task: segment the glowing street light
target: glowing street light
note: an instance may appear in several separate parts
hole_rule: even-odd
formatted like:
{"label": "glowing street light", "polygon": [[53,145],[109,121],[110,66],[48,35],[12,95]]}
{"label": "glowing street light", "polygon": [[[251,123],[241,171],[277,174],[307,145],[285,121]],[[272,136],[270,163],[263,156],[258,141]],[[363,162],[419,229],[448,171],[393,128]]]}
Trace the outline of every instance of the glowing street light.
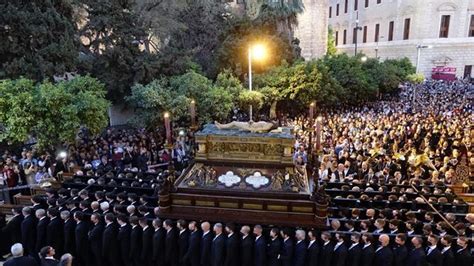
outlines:
{"label": "glowing street light", "polygon": [[[262,44],[256,44],[254,45],[249,47],[248,53],[249,69],[249,90],[252,91],[252,62],[253,60],[257,60],[261,61],[265,59],[267,54],[265,46]],[[252,105],[250,105],[249,110],[249,120],[252,121],[253,113]]]}
{"label": "glowing street light", "polygon": [[367,56],[362,56],[361,58],[361,62],[365,63],[367,60],[368,59]]}

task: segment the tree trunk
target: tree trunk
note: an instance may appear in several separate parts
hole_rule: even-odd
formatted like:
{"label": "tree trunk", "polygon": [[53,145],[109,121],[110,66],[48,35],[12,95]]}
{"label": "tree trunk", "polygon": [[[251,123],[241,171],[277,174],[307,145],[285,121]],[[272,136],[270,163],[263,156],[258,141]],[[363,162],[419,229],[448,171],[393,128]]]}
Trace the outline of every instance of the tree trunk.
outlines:
{"label": "tree trunk", "polygon": [[277,101],[273,101],[270,108],[270,112],[269,115],[270,119],[274,119],[278,116],[276,114],[277,106],[278,101],[277,103]]}

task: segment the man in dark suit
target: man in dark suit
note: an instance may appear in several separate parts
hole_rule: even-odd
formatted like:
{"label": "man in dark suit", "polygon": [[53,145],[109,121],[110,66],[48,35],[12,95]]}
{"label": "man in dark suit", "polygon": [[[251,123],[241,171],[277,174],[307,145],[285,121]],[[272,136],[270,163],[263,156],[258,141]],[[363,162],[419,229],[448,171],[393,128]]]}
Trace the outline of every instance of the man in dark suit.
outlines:
{"label": "man in dark suit", "polygon": [[357,233],[353,233],[351,236],[351,245],[348,249],[346,264],[348,266],[359,266],[360,264],[360,259],[362,251],[360,240],[361,236]]}
{"label": "man in dark suit", "polygon": [[117,222],[119,226],[117,237],[119,257],[120,257],[120,265],[124,266],[131,265],[132,265],[132,263],[129,256],[131,239],[131,227],[128,223],[128,221],[127,216],[123,214],[119,214],[117,217]]}
{"label": "man in dark suit", "polygon": [[282,248],[280,252],[279,259],[281,263],[282,266],[290,266],[292,262],[293,258],[293,248],[294,250],[293,242],[290,238],[290,233],[289,229],[285,228],[280,232],[283,239],[283,243]]}
{"label": "man in dark suit", "polygon": [[184,256],[184,261],[188,263],[188,265],[193,266],[199,266],[200,264],[200,251],[201,253],[200,244],[201,236],[198,229],[196,221],[191,221],[188,226],[190,233],[189,237],[188,248]]}
{"label": "man in dark suit", "polygon": [[224,265],[225,253],[225,237],[223,234],[223,225],[220,223],[216,223],[213,228],[215,236],[212,241],[211,250],[211,265],[214,266],[220,266]]}
{"label": "man in dark suit", "polygon": [[309,243],[307,249],[306,262],[305,266],[317,265],[318,262],[320,249],[318,245],[317,240],[316,231],[312,230],[308,232]]}
{"label": "man in dark suit", "polygon": [[253,232],[255,236],[254,247],[253,253],[254,257],[254,266],[262,266],[266,265],[266,260],[267,256],[266,249],[266,244],[265,239],[262,234],[263,229],[262,229],[261,225],[256,225],[254,228]]}
{"label": "man in dark suit", "polygon": [[279,255],[281,251],[282,245],[279,236],[281,231],[277,228],[272,228],[270,232],[270,236],[271,240],[269,244],[268,243],[267,254],[267,265],[272,266],[277,266],[281,265],[281,261],[279,259]]}
{"label": "man in dark suit", "polygon": [[455,265],[453,264],[455,263],[454,254],[452,248],[452,236],[448,235],[446,235],[441,238],[441,243],[443,247],[442,251],[441,251],[443,258],[443,266]]}
{"label": "man in dark suit", "polygon": [[35,213],[36,217],[38,221],[36,228],[36,233],[35,252],[38,253],[47,243],[47,227],[49,223],[49,219],[46,215],[46,211],[43,209],[37,209]]}
{"label": "man in dark suit", "polygon": [[74,212],[74,219],[76,223],[75,232],[75,240],[74,238],[75,244],[75,260],[78,265],[86,265],[88,256],[88,245],[89,247],[88,238],[88,234],[89,228],[88,224],[84,220],[84,214],[80,211]]}
{"label": "man in dark suit", "polygon": [[458,266],[472,266],[473,264],[472,258],[470,253],[468,249],[468,240],[469,239],[464,236],[459,236],[457,240],[457,243],[459,247],[456,251],[454,255],[455,257],[455,265]]}
{"label": "man in dark suit", "polygon": [[227,223],[225,229],[227,233],[227,237],[225,251],[225,257],[224,266],[239,266],[240,264],[240,253],[239,255],[240,247],[239,238],[237,234],[235,232],[235,225],[232,223]]}
{"label": "man in dark suit", "polygon": [[105,217],[105,222],[106,224],[103,232],[102,241],[102,254],[104,265],[119,266],[119,258],[117,236],[117,229],[115,223],[114,224],[115,217],[112,213],[108,213]]}
{"label": "man in dark suit", "polygon": [[293,264],[291,265],[298,266],[304,266],[305,264],[307,249],[306,238],[306,234],[304,230],[298,229],[295,234],[296,240],[297,241],[294,248]]}
{"label": "man in dark suit", "polygon": [[442,266],[443,261],[443,257],[440,250],[438,248],[438,243],[439,239],[438,236],[434,235],[430,235],[429,237],[428,235],[428,240],[429,246],[427,247],[426,256],[426,262],[427,260],[429,266]]}
{"label": "man in dark suit", "polygon": [[404,233],[400,233],[396,235],[395,240],[395,245],[393,248],[394,262],[394,266],[402,266],[406,265],[407,255],[408,257],[408,251],[406,245],[405,246],[406,240],[406,236]]}
{"label": "man in dark suit", "polygon": [[384,266],[391,265],[391,264],[393,260],[393,255],[392,250],[388,247],[390,240],[389,236],[387,234],[383,234],[379,236],[379,238],[380,246],[376,249],[375,253],[374,266]]}
{"label": "man in dark suit", "polygon": [[253,266],[253,246],[254,242],[250,235],[250,227],[246,225],[242,226],[242,227],[240,231],[242,235],[240,242],[240,256],[241,262],[240,266]]}
{"label": "man in dark suit", "polygon": [[361,259],[360,264],[361,266],[368,265],[372,265],[374,260],[375,255],[375,251],[373,246],[372,244],[373,238],[371,234],[365,233],[362,237],[363,245],[361,253]]}
{"label": "man in dark suit", "polygon": [[6,266],[38,266],[38,264],[35,259],[31,258],[33,257],[24,256],[24,250],[22,244],[19,243],[15,243],[11,248],[11,253],[13,256],[12,258],[6,261],[3,265]]}
{"label": "man in dark suit", "polygon": [[413,246],[414,247],[410,253],[409,253],[406,266],[421,266],[425,265],[426,261],[426,256],[422,246],[423,245],[423,241],[421,237],[417,236],[414,236],[411,241]]}
{"label": "man in dark suit", "polygon": [[131,265],[133,266],[137,266],[142,265],[141,263],[142,237],[142,229],[140,225],[139,227],[139,221],[138,217],[134,216],[132,216],[129,221],[130,221],[131,226],[130,241],[130,250],[128,254],[129,256],[129,261],[131,261]]}
{"label": "man in dark suit", "polygon": [[200,265],[203,266],[210,266],[211,264],[211,252],[213,236],[211,232],[210,231],[210,223],[206,221],[201,224],[201,226],[203,233],[201,240],[200,261]]}
{"label": "man in dark suit", "polygon": [[91,221],[93,225],[91,229],[88,234],[88,238],[90,249],[92,253],[92,256],[90,261],[96,266],[98,266],[102,265],[102,244],[103,246],[102,240],[104,228],[103,224],[102,224],[100,219],[101,219],[100,215],[96,213],[95,213],[91,215]]}
{"label": "man in dark suit", "polygon": [[32,214],[33,210],[29,207],[25,207],[22,209],[22,213],[24,217],[24,219],[21,224],[21,236],[22,242],[24,249],[26,255],[30,255],[34,257],[35,257],[35,248],[36,234],[36,230],[37,220],[33,213]]}
{"label": "man in dark suit", "polygon": [[348,254],[347,248],[344,242],[344,237],[342,234],[336,233],[336,235],[335,233],[336,243],[333,250],[332,261],[331,265],[338,266],[345,266],[346,262],[347,252]]}
{"label": "man in dark suit", "polygon": [[59,216],[59,212],[57,208],[50,208],[47,212],[48,216],[50,220],[49,224],[47,226],[47,245],[51,246],[55,249],[56,259],[63,254],[63,249],[64,245],[63,243],[64,237],[64,233],[63,222]]}
{"label": "man in dark suit", "polygon": [[153,253],[152,251],[153,263],[154,265],[159,266],[164,265],[165,251],[165,239],[166,233],[162,226],[162,221],[158,218],[157,218],[153,220],[152,224],[154,229],[153,240]]}
{"label": "man in dark suit", "polygon": [[20,243],[21,241],[21,225],[23,221],[23,217],[21,208],[17,207],[16,207],[12,209],[12,212],[13,216],[10,220],[2,229],[2,233],[8,238],[5,243],[9,246],[10,246],[15,243]]}
{"label": "man in dark suit", "polygon": [[182,220],[178,220],[177,223],[177,227],[179,231],[178,240],[178,262],[179,266],[188,266],[189,264],[187,260],[186,262],[185,256],[188,249],[189,239],[189,232],[187,228],[188,227],[186,221]]}
{"label": "man in dark suit", "polygon": [[320,259],[319,261],[321,266],[330,266],[331,264],[333,254],[334,250],[334,247],[330,240],[331,236],[329,232],[323,232],[321,235],[321,239],[323,243],[320,254]]}
{"label": "man in dark suit", "polygon": [[67,210],[60,212],[61,219],[63,220],[64,249],[64,252],[73,254],[75,256],[75,232],[76,223],[71,217],[71,213]]}
{"label": "man in dark suit", "polygon": [[164,227],[166,231],[165,244],[165,265],[168,266],[176,266],[178,263],[178,236],[172,220],[168,219],[164,221]]}
{"label": "man in dark suit", "polygon": [[146,218],[143,217],[139,219],[139,223],[142,229],[142,240],[140,256],[142,263],[141,265],[150,266],[152,265],[152,261],[153,255],[152,257],[153,241],[153,230],[148,224],[148,222]]}
{"label": "man in dark suit", "polygon": [[44,246],[46,247],[41,248],[40,252],[41,260],[41,266],[58,266],[59,261],[54,258],[55,254],[56,256],[55,250],[53,247],[49,246]]}

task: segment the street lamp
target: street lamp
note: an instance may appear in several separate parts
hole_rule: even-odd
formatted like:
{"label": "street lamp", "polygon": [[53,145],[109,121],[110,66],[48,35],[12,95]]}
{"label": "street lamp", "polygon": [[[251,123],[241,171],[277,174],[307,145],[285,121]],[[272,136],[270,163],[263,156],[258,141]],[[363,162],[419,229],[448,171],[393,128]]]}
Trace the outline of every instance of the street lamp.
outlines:
{"label": "street lamp", "polygon": [[[416,46],[417,50],[416,67],[416,73],[419,73],[420,70],[419,69],[421,54],[421,50],[424,49],[430,49],[433,47],[430,45],[423,45],[419,44]],[[418,84],[415,84],[413,91],[412,104],[413,110],[415,110],[416,96],[416,91]]]}
{"label": "street lamp", "polygon": [[[249,90],[252,91],[252,63],[253,59],[262,61],[261,60],[265,59],[266,55],[266,51],[265,47],[261,44],[256,44],[254,45],[249,47],[248,54],[249,74],[248,73],[249,79]],[[252,121],[253,114],[253,110],[252,105],[250,105],[249,110],[249,120]]]}
{"label": "street lamp", "polygon": [[361,62],[364,63],[368,60],[367,56],[362,56],[361,58]]}
{"label": "street lamp", "polygon": [[362,28],[359,24],[358,12],[357,11],[356,25],[354,33],[355,34],[354,38],[355,44],[355,56],[357,56],[358,40],[358,33],[359,29],[361,32]]}

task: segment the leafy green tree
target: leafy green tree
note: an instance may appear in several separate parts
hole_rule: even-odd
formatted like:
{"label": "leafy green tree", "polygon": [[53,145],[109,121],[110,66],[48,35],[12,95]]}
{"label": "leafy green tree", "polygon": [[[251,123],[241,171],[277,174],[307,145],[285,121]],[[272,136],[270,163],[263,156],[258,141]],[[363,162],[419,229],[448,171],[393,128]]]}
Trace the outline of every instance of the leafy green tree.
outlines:
{"label": "leafy green tree", "polygon": [[105,86],[92,77],[76,77],[70,81],[64,81],[57,83],[45,82],[35,85],[33,81],[25,79],[13,80],[1,80],[0,85],[0,116],[4,129],[0,134],[0,140],[14,142],[25,142],[31,135],[36,138],[39,146],[43,148],[54,148],[63,142],[69,143],[74,141],[80,128],[85,126],[93,135],[99,133],[108,125],[108,118],[107,111],[110,103],[105,99]]}
{"label": "leafy green tree", "polygon": [[328,29],[327,50],[326,54],[330,56],[335,55],[337,52],[337,50],[335,42],[334,32],[331,26],[329,26]]}
{"label": "leafy green tree", "polygon": [[79,44],[76,33],[72,1],[16,0],[18,1],[0,1],[0,23],[1,27],[0,34],[1,41],[0,46],[0,79],[26,77],[38,81],[45,79],[52,79],[54,75],[62,75],[66,72],[72,72],[76,70],[79,52]]}
{"label": "leafy green tree", "polygon": [[233,74],[230,70],[226,69],[223,70],[223,71],[219,73],[214,84],[217,87],[229,92],[231,95],[233,100],[235,101],[239,96],[241,92],[241,91],[245,90],[240,80],[235,76]]}
{"label": "leafy green tree", "polygon": [[422,84],[425,79],[424,75],[421,73],[413,73],[408,75],[406,80],[414,84]]}

